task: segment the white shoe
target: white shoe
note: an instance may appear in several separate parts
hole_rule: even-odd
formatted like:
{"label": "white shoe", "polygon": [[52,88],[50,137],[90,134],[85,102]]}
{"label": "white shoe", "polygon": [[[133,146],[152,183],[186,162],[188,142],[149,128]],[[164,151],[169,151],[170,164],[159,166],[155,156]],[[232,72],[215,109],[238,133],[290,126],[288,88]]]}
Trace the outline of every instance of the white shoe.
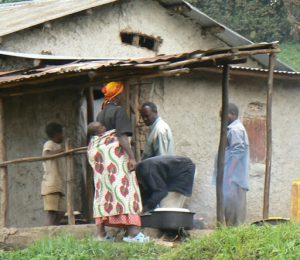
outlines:
{"label": "white shoe", "polygon": [[150,242],[150,238],[149,237],[144,235],[144,234],[140,232],[139,234],[134,237],[124,237],[123,240],[124,242],[133,243],[145,243]]}

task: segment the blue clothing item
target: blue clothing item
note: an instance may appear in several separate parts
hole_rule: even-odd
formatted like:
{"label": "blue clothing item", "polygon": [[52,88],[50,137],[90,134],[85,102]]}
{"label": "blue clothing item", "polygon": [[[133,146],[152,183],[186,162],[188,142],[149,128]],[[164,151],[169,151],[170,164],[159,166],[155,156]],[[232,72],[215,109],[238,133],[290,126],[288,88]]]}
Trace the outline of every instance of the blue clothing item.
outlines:
{"label": "blue clothing item", "polygon": [[243,125],[239,119],[237,119],[228,126],[227,135],[227,145],[225,153],[224,178],[224,194],[230,190],[231,183],[233,182],[240,186],[243,190],[249,190],[249,165],[250,161],[249,157],[249,142],[247,133]]}

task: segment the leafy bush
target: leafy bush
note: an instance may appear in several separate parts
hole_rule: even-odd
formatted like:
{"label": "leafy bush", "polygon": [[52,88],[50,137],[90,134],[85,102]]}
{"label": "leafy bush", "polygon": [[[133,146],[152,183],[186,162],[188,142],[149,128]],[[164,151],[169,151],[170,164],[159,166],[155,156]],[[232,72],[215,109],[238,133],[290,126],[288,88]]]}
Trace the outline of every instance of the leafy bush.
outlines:
{"label": "leafy bush", "polygon": [[276,41],[274,40],[284,41],[288,40],[290,36],[291,25],[287,18],[288,16],[287,11],[282,0],[271,1],[269,0],[216,0],[212,1],[208,0],[198,0],[197,6],[200,10],[244,36],[255,42],[268,41]]}
{"label": "leafy bush", "polygon": [[280,49],[281,47],[282,52],[280,52],[278,56],[280,60],[288,64],[292,67],[298,71],[300,71],[300,43],[282,43],[284,44],[280,44]]}

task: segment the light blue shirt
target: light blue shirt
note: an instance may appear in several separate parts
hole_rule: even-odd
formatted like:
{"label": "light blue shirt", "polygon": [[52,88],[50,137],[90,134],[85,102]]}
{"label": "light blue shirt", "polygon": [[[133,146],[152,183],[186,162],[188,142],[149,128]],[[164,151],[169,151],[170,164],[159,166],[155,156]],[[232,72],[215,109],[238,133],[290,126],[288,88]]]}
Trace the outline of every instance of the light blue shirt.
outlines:
{"label": "light blue shirt", "polygon": [[165,155],[175,155],[174,142],[172,133],[170,128],[166,122],[164,121],[159,117],[155,120],[155,121],[150,127],[150,133],[147,139],[147,142],[145,146],[142,158],[143,160],[151,157]]}
{"label": "light blue shirt", "polygon": [[[227,145],[225,153],[224,178],[224,191],[226,191],[226,186],[232,182],[236,183],[242,188],[249,191],[249,165],[250,161],[249,156],[249,142],[247,133],[243,125],[239,119],[237,119],[228,126],[227,133]],[[232,168],[236,161],[236,167]]]}

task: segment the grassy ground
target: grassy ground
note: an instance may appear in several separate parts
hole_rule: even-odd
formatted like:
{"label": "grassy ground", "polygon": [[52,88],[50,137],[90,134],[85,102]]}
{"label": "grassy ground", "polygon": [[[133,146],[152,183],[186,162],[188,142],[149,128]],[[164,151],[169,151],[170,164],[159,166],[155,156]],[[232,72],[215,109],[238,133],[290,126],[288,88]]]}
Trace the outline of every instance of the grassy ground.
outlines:
{"label": "grassy ground", "polygon": [[294,68],[295,70],[300,71],[300,43],[282,43],[281,45],[280,43],[281,52],[278,56],[280,60],[284,62]]}
{"label": "grassy ground", "polygon": [[0,259],[33,259],[37,260],[72,259],[117,259],[121,260],[126,259],[160,259],[165,260],[196,259],[194,260],[219,259],[225,260],[234,259],[280,259],[284,260],[295,259],[300,259],[300,225],[292,224],[284,224],[276,226],[271,226],[267,225],[262,227],[250,226],[245,226],[237,228],[226,228],[218,230],[209,236],[201,239],[191,241],[171,249],[160,246],[153,243],[149,243],[145,245],[137,245],[121,243],[99,243],[91,238],[83,240],[78,240],[69,236],[60,237],[50,240],[42,241],[26,249],[13,252],[0,252]]}
{"label": "grassy ground", "polygon": [[293,259],[300,259],[300,226],[291,224],[281,224],[283,225],[273,226],[267,225],[262,227],[250,226],[246,226],[238,228],[222,229],[217,231],[205,239],[192,241],[172,251],[162,258],[166,260],[195,259],[213,259],[217,260],[242,259],[264,259],[268,260],[275,259],[280,259],[284,260]]}
{"label": "grassy ground", "polygon": [[52,239],[42,241],[24,250],[20,250],[12,252],[0,252],[0,259],[19,260],[59,260],[65,259],[66,260],[82,260],[99,259],[108,260],[115,259],[119,260],[132,259],[158,259],[159,255],[166,253],[168,249],[167,248],[155,245],[153,242],[142,245],[138,244],[115,243],[105,242],[99,242],[92,238],[81,240],[76,239],[70,236],[63,236]]}

